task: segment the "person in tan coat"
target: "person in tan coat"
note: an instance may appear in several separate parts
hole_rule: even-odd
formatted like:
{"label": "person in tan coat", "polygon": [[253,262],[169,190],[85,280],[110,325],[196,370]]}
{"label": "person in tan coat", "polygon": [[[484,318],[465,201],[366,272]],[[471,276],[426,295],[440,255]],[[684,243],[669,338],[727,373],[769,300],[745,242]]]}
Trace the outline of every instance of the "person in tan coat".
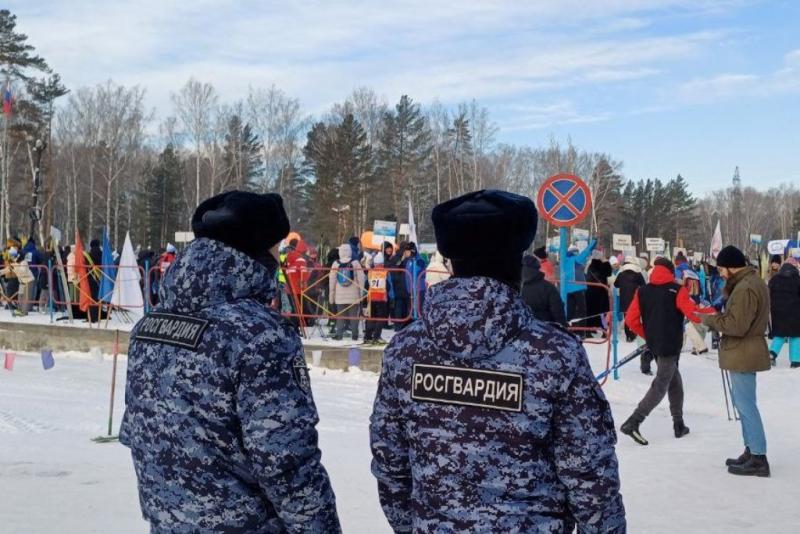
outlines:
{"label": "person in tan coat", "polygon": [[333,339],[338,340],[342,339],[346,326],[349,322],[353,340],[358,340],[359,313],[362,307],[361,303],[366,300],[367,293],[365,285],[366,279],[363,270],[359,261],[353,258],[350,244],[346,243],[339,247],[339,260],[333,264],[329,277],[329,302],[336,306],[337,323],[336,332]]}
{"label": "person in tan coat", "polygon": [[766,455],[767,447],[764,429],[756,399],[756,373],[769,370],[771,366],[769,353],[765,337],[769,322],[770,306],[767,286],[754,268],[748,266],[744,255],[737,247],[729,246],[722,249],[717,258],[717,265],[721,275],[726,281],[724,292],[727,297],[724,311],[720,314],[703,316],[703,324],[720,333],[719,364],[721,369],[729,371],[732,390],[731,394],[734,405],[740,414],[745,451],[739,458],[726,461],[730,474],[750,476],[770,477],[770,470]]}

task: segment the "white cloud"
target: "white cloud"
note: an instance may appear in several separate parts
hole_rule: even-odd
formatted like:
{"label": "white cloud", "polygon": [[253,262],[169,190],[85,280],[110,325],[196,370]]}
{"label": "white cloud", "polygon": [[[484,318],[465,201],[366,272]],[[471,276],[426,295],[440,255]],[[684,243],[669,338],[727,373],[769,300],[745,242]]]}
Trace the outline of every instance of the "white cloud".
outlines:
{"label": "white cloud", "polygon": [[695,79],[682,84],[678,92],[679,99],[683,102],[694,103],[709,102],[742,97],[763,97],[783,93],[800,92],[800,49],[795,49],[784,55],[782,67],[772,72],[764,74],[744,74],[728,73],[706,78]]}
{"label": "white cloud", "polygon": [[584,113],[578,111],[573,102],[562,99],[546,105],[534,105],[512,106],[508,108],[510,117],[503,122],[503,131],[508,132],[532,130],[548,128],[556,125],[590,123],[608,120],[613,117],[610,112]]}
{"label": "white cloud", "polygon": [[139,84],[148,88],[148,102],[166,115],[171,94],[190,76],[215,84],[226,101],[243,96],[248,85],[276,84],[301,100],[307,109],[317,111],[342,98],[355,86],[370,85],[392,100],[407,92],[419,100],[438,98],[447,104],[470,98],[497,99],[586,85],[610,84],[659,75],[668,63],[685,61],[725,35],[721,32],[699,32],[650,37],[636,33],[667,11],[700,14],[740,3],[699,0],[514,1],[510,0],[407,0],[390,3],[365,0],[340,1],[272,2],[221,0],[140,0],[136,2],[89,0],[12,0],[10,8],[18,15],[19,26],[71,87],[99,83],[109,78],[124,84]]}

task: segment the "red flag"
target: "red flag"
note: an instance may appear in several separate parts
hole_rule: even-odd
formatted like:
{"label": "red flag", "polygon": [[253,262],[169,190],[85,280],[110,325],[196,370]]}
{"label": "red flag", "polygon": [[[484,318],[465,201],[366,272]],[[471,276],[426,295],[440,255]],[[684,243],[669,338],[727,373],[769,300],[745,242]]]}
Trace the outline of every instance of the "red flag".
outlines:
{"label": "red flag", "polygon": [[75,268],[74,268],[77,281],[77,290],[79,294],[79,306],[80,310],[86,312],[93,303],[88,277],[88,272],[83,247],[78,230],[76,232]]}
{"label": "red flag", "polygon": [[6,354],[5,352],[4,368],[9,371],[13,371],[14,363],[15,359],[15,355],[12,353],[7,352]]}

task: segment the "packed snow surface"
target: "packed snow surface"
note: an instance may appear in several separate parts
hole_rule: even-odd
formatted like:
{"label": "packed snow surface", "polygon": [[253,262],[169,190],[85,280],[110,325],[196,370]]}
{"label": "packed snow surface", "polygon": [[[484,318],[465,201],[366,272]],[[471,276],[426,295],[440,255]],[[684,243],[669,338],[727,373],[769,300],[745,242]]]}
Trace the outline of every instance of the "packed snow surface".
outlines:
{"label": "packed snow surface", "polygon": [[[692,434],[676,441],[665,402],[641,427],[651,445],[642,448],[623,435],[617,448],[630,533],[783,533],[800,531],[800,370],[790,370],[785,358],[775,370],[759,375],[759,402],[765,422],[773,477],[769,479],[737,478],[726,473],[724,459],[742,452],[739,425],[727,420],[720,373],[713,355],[708,358],[683,353],[681,365],[686,391],[685,417]],[[135,478],[128,450],[118,443],[96,444],[90,439],[106,433],[112,364],[109,357],[102,359],[85,354],[56,354],[56,367],[44,372],[38,355],[17,355],[13,373],[0,369],[0,530],[5,533],[86,532],[143,533],[149,531],[139,512]],[[345,532],[391,532],[379,507],[376,486],[369,470],[368,420],[377,382],[376,374],[313,369],[311,375],[315,399],[320,413],[320,447],[337,496],[339,513]],[[604,388],[612,405],[617,426],[628,416],[647,388],[651,378],[641,375],[635,362],[624,368],[620,382],[609,381]],[[114,421],[116,433],[123,408],[125,360],[119,362]],[[605,346],[588,346],[595,369],[604,369]],[[633,347],[621,345],[621,355]]]}

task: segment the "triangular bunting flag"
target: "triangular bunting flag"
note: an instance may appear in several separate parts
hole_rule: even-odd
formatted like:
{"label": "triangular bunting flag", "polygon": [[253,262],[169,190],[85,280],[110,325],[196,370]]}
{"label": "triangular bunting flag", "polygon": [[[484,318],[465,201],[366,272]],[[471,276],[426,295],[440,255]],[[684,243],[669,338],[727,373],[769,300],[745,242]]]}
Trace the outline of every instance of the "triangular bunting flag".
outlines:
{"label": "triangular bunting flag", "polygon": [[42,363],[44,370],[48,370],[54,367],[54,363],[55,364],[53,355],[52,350],[48,349],[44,349],[41,353]]}

